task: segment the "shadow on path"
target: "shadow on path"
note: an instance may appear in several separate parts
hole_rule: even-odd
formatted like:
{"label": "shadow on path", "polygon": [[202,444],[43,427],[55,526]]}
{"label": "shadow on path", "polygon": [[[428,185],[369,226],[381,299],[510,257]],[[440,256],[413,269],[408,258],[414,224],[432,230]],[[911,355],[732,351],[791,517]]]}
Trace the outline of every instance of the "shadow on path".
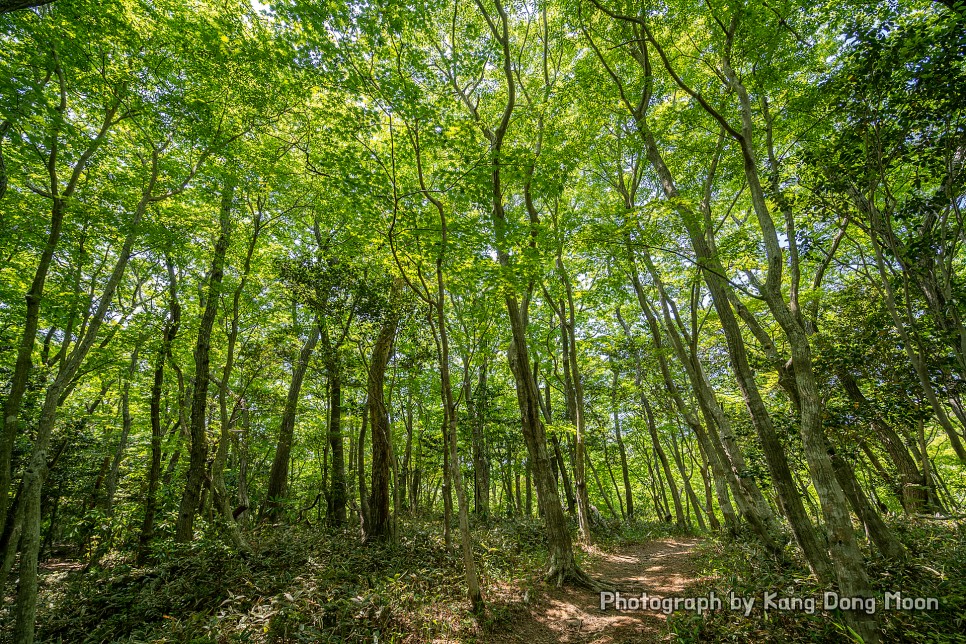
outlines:
{"label": "shadow on path", "polygon": [[[531,644],[547,644],[555,642],[598,644],[626,644],[669,641],[665,628],[666,616],[662,613],[649,610],[619,612],[611,608],[601,611],[599,593],[573,588],[548,588],[544,585],[540,587],[538,596],[521,606],[519,599],[503,604],[514,614],[510,621],[481,640],[492,644],[517,642]],[[672,538],[622,547],[610,553],[592,548],[585,567],[591,575],[609,582],[626,597],[640,597],[641,592],[660,598],[686,595],[687,588],[696,578],[690,555],[692,549],[700,540],[695,538]]]}

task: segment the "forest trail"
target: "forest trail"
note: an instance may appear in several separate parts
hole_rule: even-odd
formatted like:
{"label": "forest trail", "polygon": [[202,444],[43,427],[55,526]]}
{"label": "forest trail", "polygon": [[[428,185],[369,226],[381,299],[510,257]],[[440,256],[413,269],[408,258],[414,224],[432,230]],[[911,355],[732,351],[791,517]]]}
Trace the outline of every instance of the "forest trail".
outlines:
{"label": "forest trail", "polygon": [[[487,642],[518,642],[530,644],[547,644],[554,642],[597,644],[624,644],[668,641],[665,626],[666,616],[655,610],[620,612],[611,609],[601,612],[599,593],[583,589],[567,588],[547,588],[543,585],[538,595],[519,611],[507,625],[481,640]],[[610,583],[625,596],[638,596],[644,591],[651,597],[681,596],[698,579],[690,552],[700,540],[695,538],[667,538],[646,543],[623,546],[611,551],[592,549],[585,568],[592,576]]]}

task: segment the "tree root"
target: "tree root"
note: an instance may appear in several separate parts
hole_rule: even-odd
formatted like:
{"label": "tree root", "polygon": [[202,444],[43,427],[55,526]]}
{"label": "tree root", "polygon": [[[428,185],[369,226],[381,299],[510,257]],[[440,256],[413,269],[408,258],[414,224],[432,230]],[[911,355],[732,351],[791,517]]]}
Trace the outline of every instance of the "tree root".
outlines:
{"label": "tree root", "polygon": [[576,563],[571,562],[570,565],[563,566],[559,565],[552,565],[544,577],[545,582],[561,587],[565,585],[588,589],[595,592],[610,591],[615,590],[614,584],[606,581],[595,579],[582,570]]}

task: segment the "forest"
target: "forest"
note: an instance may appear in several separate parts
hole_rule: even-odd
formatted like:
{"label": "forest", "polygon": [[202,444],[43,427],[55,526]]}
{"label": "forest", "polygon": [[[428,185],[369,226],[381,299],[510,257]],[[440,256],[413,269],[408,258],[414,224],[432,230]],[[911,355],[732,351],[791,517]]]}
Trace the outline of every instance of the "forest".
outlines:
{"label": "forest", "polygon": [[966,642],[966,0],[356,0],[0,0],[0,642],[782,642]]}

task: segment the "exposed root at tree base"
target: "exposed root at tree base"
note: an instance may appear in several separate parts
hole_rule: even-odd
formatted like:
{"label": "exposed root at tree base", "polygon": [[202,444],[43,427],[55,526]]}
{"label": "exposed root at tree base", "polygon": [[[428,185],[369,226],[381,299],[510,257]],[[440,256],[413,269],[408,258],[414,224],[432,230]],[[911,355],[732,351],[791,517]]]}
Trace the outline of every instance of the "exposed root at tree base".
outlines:
{"label": "exposed root at tree base", "polygon": [[594,579],[575,564],[568,566],[556,566],[551,568],[547,573],[544,578],[547,583],[559,588],[565,585],[568,585],[586,589],[596,592],[614,590],[613,584],[600,580]]}

